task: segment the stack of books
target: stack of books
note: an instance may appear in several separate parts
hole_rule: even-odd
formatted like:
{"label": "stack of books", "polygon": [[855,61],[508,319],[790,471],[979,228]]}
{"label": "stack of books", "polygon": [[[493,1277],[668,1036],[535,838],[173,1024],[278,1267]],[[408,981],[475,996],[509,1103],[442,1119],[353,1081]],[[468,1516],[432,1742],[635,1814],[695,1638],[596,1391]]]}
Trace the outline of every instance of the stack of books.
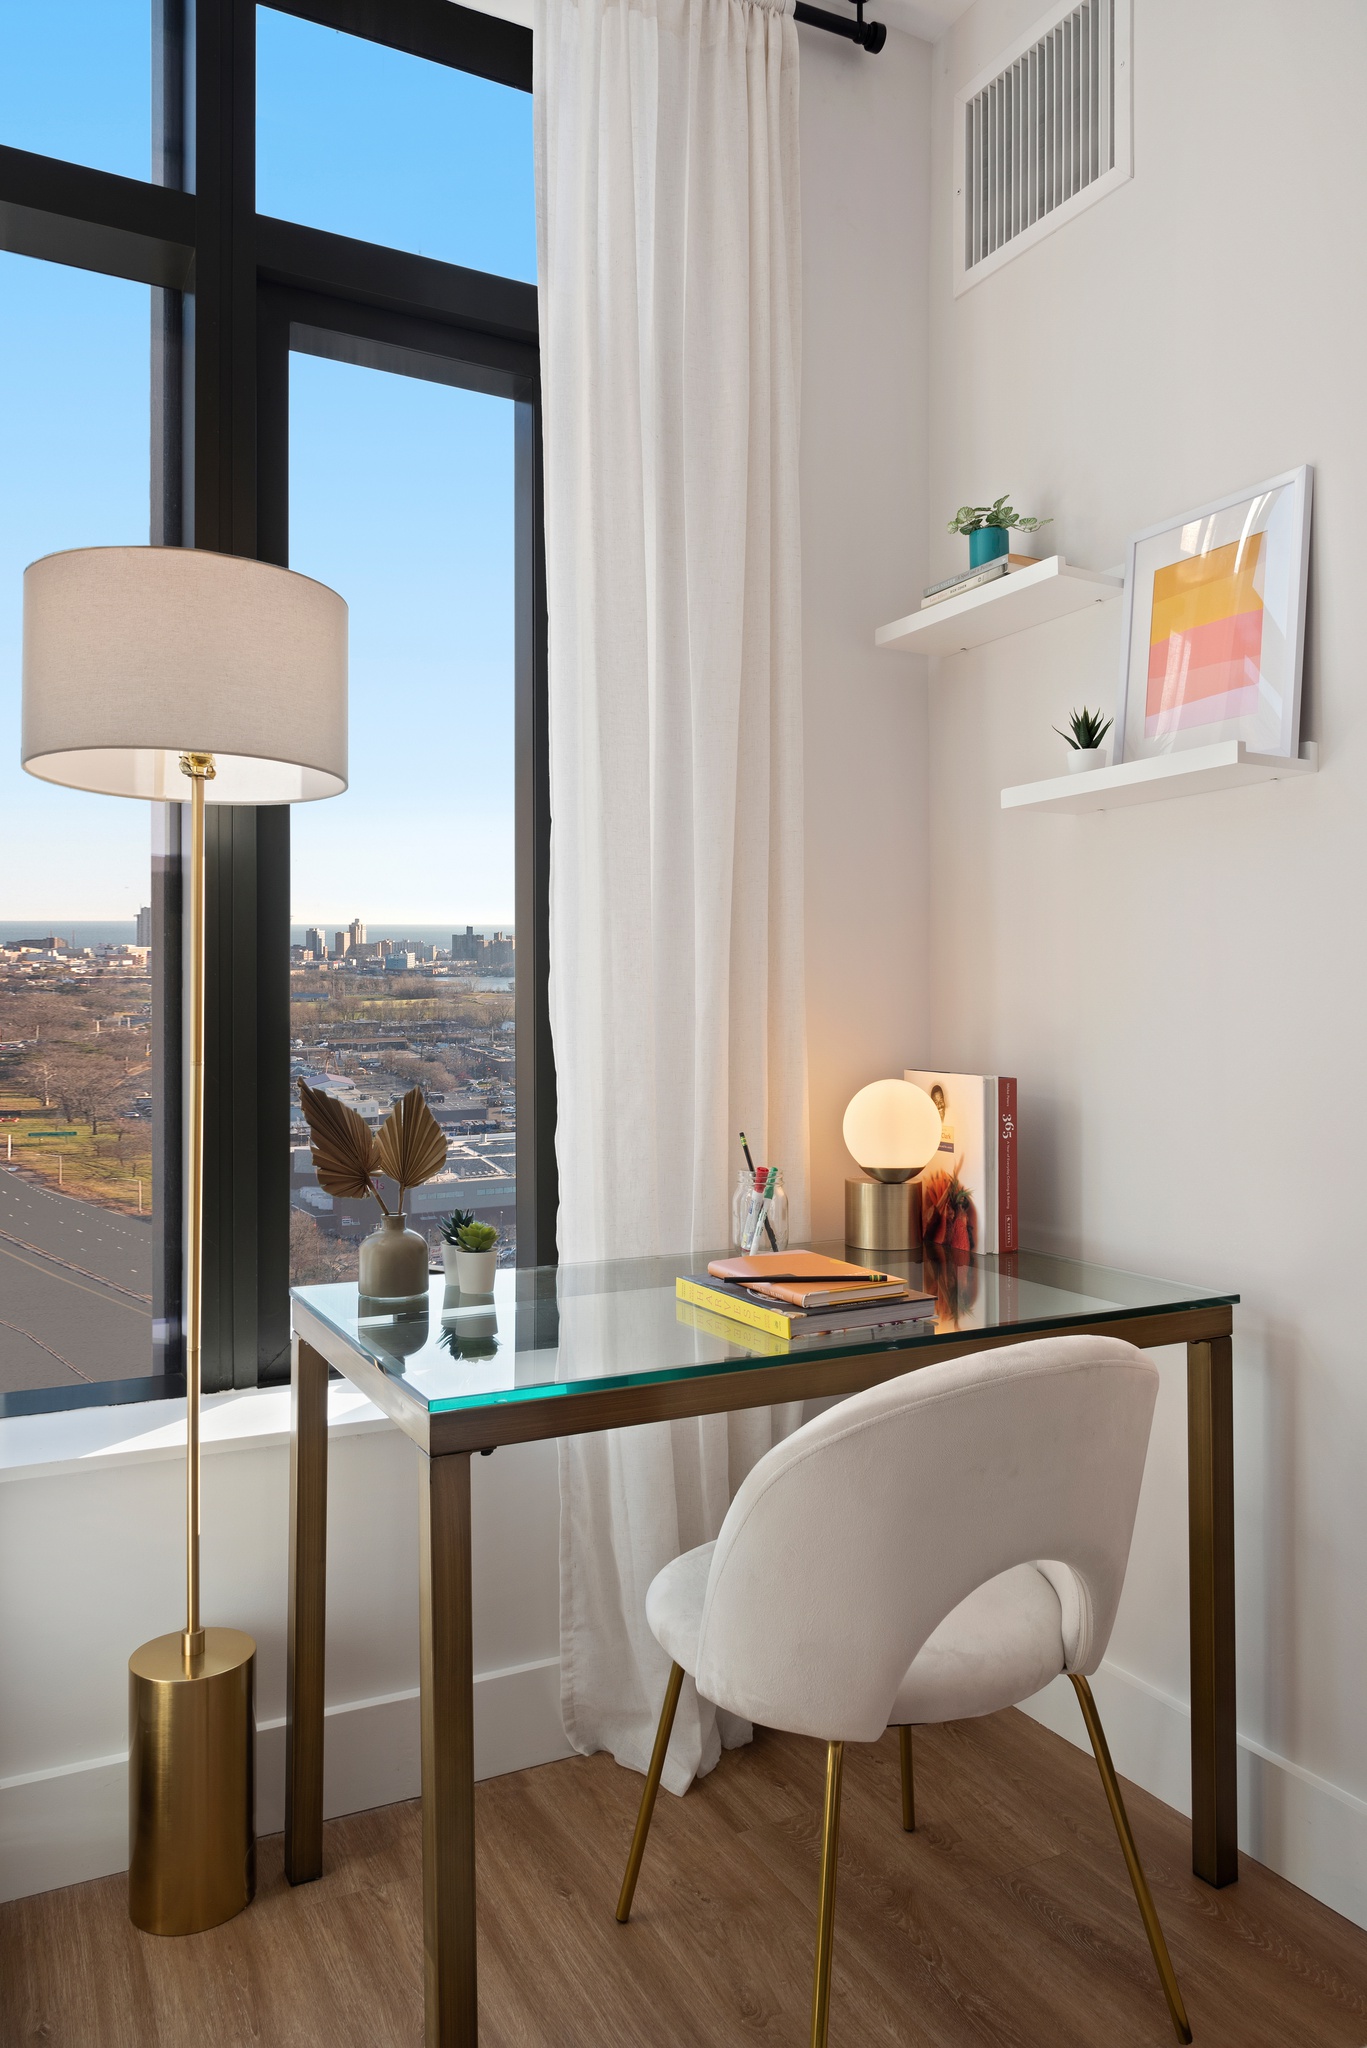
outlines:
{"label": "stack of books", "polygon": [[[886,1337],[935,1315],[935,1296],[913,1288],[903,1279],[810,1252],[776,1252],[712,1261],[705,1273],[677,1277],[677,1299],[707,1316],[702,1328],[738,1338],[737,1323],[789,1343],[859,1332]],[[721,1333],[714,1326],[714,1319],[724,1325]]]}
{"label": "stack of books", "polygon": [[926,608],[970,591],[1019,569],[1035,565],[1035,558],[1017,554],[1010,554],[997,557],[966,573],[959,574],[927,587],[924,592],[920,608]]}

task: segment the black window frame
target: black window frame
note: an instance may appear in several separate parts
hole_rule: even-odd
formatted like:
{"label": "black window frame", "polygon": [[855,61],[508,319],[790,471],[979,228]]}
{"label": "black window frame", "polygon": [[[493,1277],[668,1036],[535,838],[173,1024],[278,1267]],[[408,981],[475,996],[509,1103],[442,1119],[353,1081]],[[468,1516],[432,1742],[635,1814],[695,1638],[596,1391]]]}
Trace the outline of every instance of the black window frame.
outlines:
{"label": "black window frame", "polygon": [[[550,814],[539,350],[536,287],[255,213],[256,0],[153,0],[153,179],[146,183],[0,145],[0,248],[152,285],[151,540],[188,546],[288,562],[288,362],[291,348],[495,393],[515,403],[515,712],[517,1255],[520,1266],[556,1263],[555,1075],[548,1011]],[[288,1380],[289,808],[220,806],[208,813],[204,1387],[212,1391]],[[155,1233],[152,1370],[148,1378],[0,1396],[0,1412],[37,1412],[183,1393],[182,806],[164,806],[152,872]],[[444,0],[268,0],[273,9],[530,93],[532,32]]]}

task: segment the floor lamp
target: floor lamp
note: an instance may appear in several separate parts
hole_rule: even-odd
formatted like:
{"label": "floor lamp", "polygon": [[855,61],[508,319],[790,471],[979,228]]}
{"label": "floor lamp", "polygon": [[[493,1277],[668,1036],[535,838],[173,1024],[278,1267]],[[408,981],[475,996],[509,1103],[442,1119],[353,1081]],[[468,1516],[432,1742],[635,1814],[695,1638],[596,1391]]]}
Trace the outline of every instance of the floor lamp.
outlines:
{"label": "floor lamp", "polygon": [[262,805],[313,800],[342,792],[347,784],[347,606],[334,591],[288,570],[242,558],[181,548],[111,547],[57,553],[31,564],[24,577],[22,765],[37,777],[87,791],[190,805],[188,1187],[186,1244],[187,1524],[185,1628],[142,1645],[130,1659],[130,1917],[145,1932],[182,1935],[215,1926],[244,1908],[254,1894],[254,1641],[240,1630],[203,1627],[200,1609],[200,1431],[204,1133],[205,809],[207,803]]}

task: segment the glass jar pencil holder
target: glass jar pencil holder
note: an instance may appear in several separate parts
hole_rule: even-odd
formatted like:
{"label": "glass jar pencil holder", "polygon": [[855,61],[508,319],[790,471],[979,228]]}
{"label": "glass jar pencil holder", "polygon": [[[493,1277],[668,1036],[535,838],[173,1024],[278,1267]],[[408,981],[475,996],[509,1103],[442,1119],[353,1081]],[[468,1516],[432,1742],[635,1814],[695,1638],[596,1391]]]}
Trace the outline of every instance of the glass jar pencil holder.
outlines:
{"label": "glass jar pencil holder", "polygon": [[732,1201],[731,1218],[731,1243],[734,1250],[763,1252],[787,1250],[789,1241],[788,1200],[780,1169],[775,1172],[773,1189],[766,1206],[764,1196],[770,1169],[757,1167],[753,1173],[744,1168],[739,1170]]}

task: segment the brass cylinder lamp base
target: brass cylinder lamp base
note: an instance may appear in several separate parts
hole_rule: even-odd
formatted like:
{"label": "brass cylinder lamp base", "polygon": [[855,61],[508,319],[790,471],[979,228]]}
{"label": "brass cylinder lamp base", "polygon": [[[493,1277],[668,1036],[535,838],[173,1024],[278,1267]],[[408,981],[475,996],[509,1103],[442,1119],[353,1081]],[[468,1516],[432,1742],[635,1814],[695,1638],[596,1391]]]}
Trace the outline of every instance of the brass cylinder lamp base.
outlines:
{"label": "brass cylinder lamp base", "polygon": [[234,1628],[204,1630],[204,1650],[187,1664],[180,1631],[143,1644],[129,1659],[130,1759],[129,1784],[130,1843],[129,1912],[134,1926],[153,1935],[181,1935],[207,1930],[233,1917],[251,1901],[255,1888],[254,1777],[254,1641]]}
{"label": "brass cylinder lamp base", "polygon": [[869,1180],[845,1181],[845,1241],[847,1249],[883,1253],[904,1253],[920,1249],[922,1241],[921,1190],[919,1180],[891,1183]]}

